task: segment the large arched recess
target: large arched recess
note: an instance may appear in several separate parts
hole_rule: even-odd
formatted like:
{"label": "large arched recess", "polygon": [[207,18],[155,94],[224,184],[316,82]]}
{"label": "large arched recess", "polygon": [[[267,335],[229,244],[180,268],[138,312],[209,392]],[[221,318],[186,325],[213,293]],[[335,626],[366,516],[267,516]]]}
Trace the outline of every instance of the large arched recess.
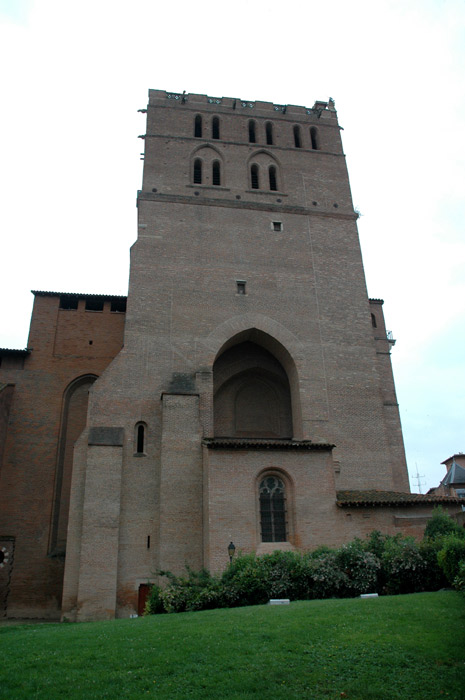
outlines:
{"label": "large arched recess", "polygon": [[[254,327],[236,333],[223,343],[216,355],[213,367],[215,430],[215,435],[219,435],[217,427],[226,424],[218,414],[217,400],[221,397],[219,392],[225,391],[229,385],[236,390],[231,392],[236,402],[240,402],[247,407],[248,399],[247,391],[252,395],[258,392],[263,392],[263,403],[270,402],[271,412],[264,416],[262,424],[254,423],[257,434],[253,434],[254,430],[236,429],[235,435],[239,437],[273,437],[302,439],[302,423],[298,373],[296,365],[291,355],[281,342],[264,331]],[[290,409],[285,409],[288,400]],[[235,419],[237,428],[237,412]]]}
{"label": "large arched recess", "polygon": [[64,392],[56,472],[49,552],[53,556],[64,556],[66,549],[66,542],[70,495],[73,460],[73,452],[74,444],[86,426],[89,390],[98,376],[91,374],[87,374],[77,378],[68,385]]}

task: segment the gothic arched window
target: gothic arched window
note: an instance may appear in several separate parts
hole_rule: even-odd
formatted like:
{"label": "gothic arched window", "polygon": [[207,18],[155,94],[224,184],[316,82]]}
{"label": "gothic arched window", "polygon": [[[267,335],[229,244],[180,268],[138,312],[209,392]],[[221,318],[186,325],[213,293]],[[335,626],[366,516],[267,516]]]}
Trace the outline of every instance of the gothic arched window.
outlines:
{"label": "gothic arched window", "polygon": [[277,186],[276,167],[272,165],[269,168],[269,186],[271,191],[275,191],[279,188]]}
{"label": "gothic arched window", "polygon": [[265,127],[266,131],[266,144],[269,145],[273,145],[273,126],[271,122],[267,122]]}
{"label": "gothic arched window", "polygon": [[286,503],[284,482],[278,477],[274,475],[267,475],[261,481],[259,487],[260,515],[260,524],[261,538],[262,542],[285,542],[287,539],[286,524]]}
{"label": "gothic arched window", "polygon": [[296,148],[301,148],[302,146],[301,141],[301,137],[300,128],[297,124],[293,127],[294,139],[294,144]]}

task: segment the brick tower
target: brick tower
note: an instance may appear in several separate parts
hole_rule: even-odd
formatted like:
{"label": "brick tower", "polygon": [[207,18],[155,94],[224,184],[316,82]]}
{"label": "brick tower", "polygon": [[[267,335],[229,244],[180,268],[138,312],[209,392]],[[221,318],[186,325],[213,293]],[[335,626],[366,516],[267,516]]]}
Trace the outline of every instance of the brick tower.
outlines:
{"label": "brick tower", "polygon": [[87,426],[75,446],[62,614],[80,620],[126,615],[136,609],[138,590],[159,567],[180,573],[186,565],[220,570],[227,562],[227,545],[232,539],[239,550],[262,552],[278,549],[310,549],[320,544],[340,544],[359,532],[337,503],[336,491],[359,490],[409,491],[400,423],[381,302],[368,300],[353,205],[334,102],[316,102],[312,108],[150,90],[148,103],[143,186],[138,195],[138,238],[131,251],[131,269],[123,348],[91,388]]}

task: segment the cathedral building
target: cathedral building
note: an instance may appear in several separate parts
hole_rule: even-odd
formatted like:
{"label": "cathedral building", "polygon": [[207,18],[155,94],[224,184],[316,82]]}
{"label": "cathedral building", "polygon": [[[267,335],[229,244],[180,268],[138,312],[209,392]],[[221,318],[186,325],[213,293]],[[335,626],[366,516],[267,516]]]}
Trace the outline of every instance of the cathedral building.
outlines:
{"label": "cathedral building", "polygon": [[137,612],[143,590],[159,568],[181,573],[185,566],[221,571],[228,562],[228,544],[233,540],[237,551],[310,550],[322,544],[337,545],[375,529],[421,535],[434,504],[441,503],[452,513],[460,511],[459,498],[440,495],[421,496],[410,492],[390,357],[393,341],[385,329],[381,299],[368,299],[353,204],[334,101],[315,103],[312,108],[151,90],[148,103],[142,190],[138,194],[138,237],[132,248],[128,297],[36,291],[27,350],[0,349],[0,615],[85,620],[126,617]]}

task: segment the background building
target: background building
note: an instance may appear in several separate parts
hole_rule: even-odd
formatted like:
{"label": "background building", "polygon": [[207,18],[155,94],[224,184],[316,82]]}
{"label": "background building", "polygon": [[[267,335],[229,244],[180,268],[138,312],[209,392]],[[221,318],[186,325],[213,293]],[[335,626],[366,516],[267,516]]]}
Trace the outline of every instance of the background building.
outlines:
{"label": "background building", "polygon": [[3,351],[0,373],[2,471],[0,537],[4,549],[3,582],[9,615],[62,615],[81,620],[130,615],[137,609],[139,590],[159,567],[180,573],[185,565],[219,570],[227,563],[227,545],[232,539],[239,550],[260,552],[338,544],[374,530],[421,533],[433,503],[442,502],[453,511],[460,510],[456,497],[410,495],[390,357],[391,339],[386,333],[381,300],[368,300],[353,205],[334,102],[316,102],[312,108],[150,90],[148,103],[143,186],[138,195],[138,238],[132,249],[128,299],[102,296],[37,292],[27,351]]}

